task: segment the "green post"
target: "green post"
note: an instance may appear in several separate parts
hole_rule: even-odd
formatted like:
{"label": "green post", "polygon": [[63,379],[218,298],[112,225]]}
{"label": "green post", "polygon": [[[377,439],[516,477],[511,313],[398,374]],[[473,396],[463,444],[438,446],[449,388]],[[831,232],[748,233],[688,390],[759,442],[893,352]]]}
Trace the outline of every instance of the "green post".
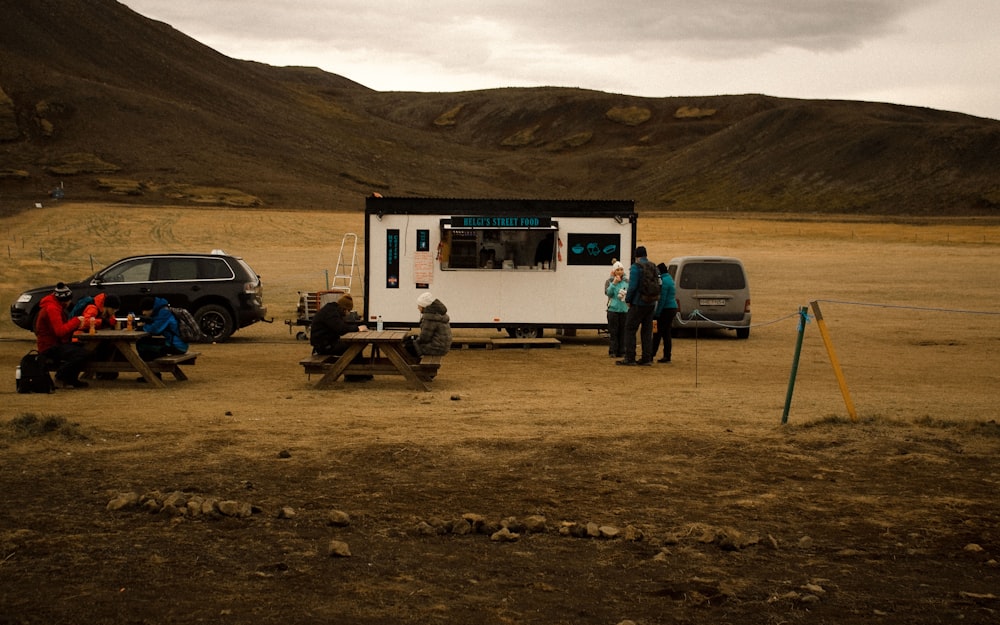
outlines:
{"label": "green post", "polygon": [[808,317],[807,312],[809,307],[803,306],[799,309],[800,318],[796,343],[791,371],[782,418],[782,425],[787,423],[796,377],[799,362],[805,327]]}

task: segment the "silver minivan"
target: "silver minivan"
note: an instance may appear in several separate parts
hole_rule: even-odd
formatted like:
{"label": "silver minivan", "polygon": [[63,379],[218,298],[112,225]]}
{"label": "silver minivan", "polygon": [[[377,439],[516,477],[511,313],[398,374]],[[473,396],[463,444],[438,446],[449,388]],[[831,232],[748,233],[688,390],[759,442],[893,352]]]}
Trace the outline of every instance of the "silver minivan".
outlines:
{"label": "silver minivan", "polygon": [[738,258],[715,256],[684,256],[671,259],[668,265],[668,271],[675,280],[679,312],[673,323],[673,328],[717,328],[735,330],[737,338],[744,339],[749,337],[751,321],[750,294],[747,276],[742,262]]}

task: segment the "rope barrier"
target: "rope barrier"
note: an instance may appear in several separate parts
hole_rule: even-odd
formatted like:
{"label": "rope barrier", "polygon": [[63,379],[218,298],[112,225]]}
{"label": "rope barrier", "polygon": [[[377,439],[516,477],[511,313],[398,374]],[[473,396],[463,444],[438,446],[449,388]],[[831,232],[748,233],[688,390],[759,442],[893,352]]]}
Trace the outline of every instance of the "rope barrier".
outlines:
{"label": "rope barrier", "polygon": [[886,304],[847,301],[841,300],[827,300],[819,299],[814,301],[837,304],[872,307],[915,310],[920,311],[968,314],[991,315],[1000,315],[1000,311],[981,311],[962,309],[952,309],[936,307],[926,307]]}
{"label": "rope barrier", "polygon": [[748,328],[756,328],[763,327],[781,322],[791,318],[799,317],[799,313],[795,312],[785,316],[769,321],[757,324],[752,324],[749,326],[737,326],[726,324],[708,318],[697,309],[690,313],[686,322],[678,315],[678,320],[681,326],[687,325],[698,318],[721,328],[732,329],[732,330]]}
{"label": "rope barrier", "polygon": [[[907,310],[942,313],[949,313],[983,315],[1000,315],[1000,311],[987,311],[963,309],[957,309],[876,303],[826,299],[818,299],[817,302],[846,305]],[[720,328],[735,330],[742,328],[758,328],[776,324],[791,318],[799,317],[801,313],[797,312],[768,321],[760,323],[755,323],[749,326],[736,326],[709,319],[700,310],[696,309],[688,315],[687,321],[678,314],[677,319],[681,327],[688,325],[692,322],[700,319]],[[807,323],[810,315],[806,315]]]}

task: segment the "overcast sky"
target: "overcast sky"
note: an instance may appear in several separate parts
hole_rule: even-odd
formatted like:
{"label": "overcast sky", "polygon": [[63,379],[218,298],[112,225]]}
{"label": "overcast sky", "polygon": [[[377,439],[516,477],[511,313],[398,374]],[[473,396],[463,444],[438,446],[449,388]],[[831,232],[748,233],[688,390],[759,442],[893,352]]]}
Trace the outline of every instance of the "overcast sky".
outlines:
{"label": "overcast sky", "polygon": [[761,93],[780,97],[882,101],[941,109],[1000,119],[1000,0],[603,0],[161,0],[123,0],[124,4],[146,17],[162,21],[227,56],[270,64],[316,66],[380,91],[460,91],[504,87],[559,86],[652,97]]}

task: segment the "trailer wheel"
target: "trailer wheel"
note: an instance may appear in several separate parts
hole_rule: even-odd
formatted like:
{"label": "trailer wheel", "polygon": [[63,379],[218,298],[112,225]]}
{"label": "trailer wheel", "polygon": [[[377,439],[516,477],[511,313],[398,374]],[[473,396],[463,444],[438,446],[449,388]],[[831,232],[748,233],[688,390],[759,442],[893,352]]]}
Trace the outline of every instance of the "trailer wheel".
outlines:
{"label": "trailer wheel", "polygon": [[532,327],[524,326],[526,327],[507,328],[507,332],[510,338],[527,339],[541,338],[543,334],[543,329],[540,327]]}

